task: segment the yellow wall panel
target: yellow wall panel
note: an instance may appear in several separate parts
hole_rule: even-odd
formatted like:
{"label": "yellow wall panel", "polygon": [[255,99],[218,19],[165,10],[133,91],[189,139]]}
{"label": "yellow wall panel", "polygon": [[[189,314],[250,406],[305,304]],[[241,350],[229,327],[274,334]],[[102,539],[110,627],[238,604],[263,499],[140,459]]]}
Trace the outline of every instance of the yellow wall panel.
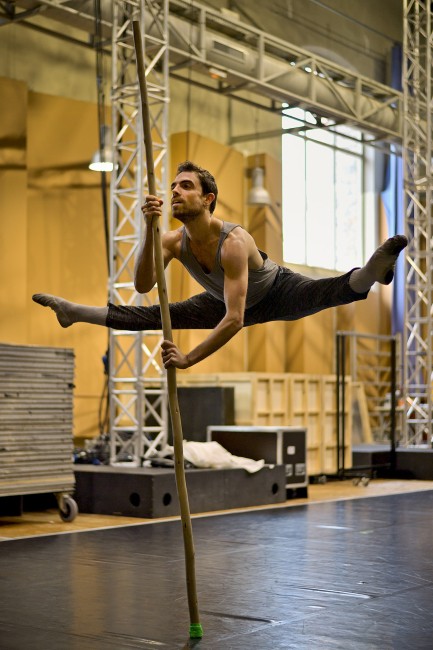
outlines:
{"label": "yellow wall panel", "polygon": [[0,341],[21,344],[26,343],[27,331],[26,312],[27,300],[25,279],[27,266],[27,222],[26,199],[27,184],[26,151],[27,99],[27,88],[24,83],[0,77],[0,269],[2,280],[0,291]]}
{"label": "yellow wall panel", "polygon": [[[56,96],[30,92],[29,97],[28,126],[28,168],[44,170],[55,168],[58,173],[65,169],[81,169],[86,170],[94,152],[98,147],[98,134],[97,109],[95,105],[85,102]],[[90,170],[88,180],[92,177]],[[94,183],[97,179],[88,181]],[[98,176],[93,171],[93,176]]]}
{"label": "yellow wall panel", "polygon": [[0,229],[0,268],[4,279],[0,291],[0,340],[8,343],[42,345],[73,348],[76,355],[76,383],[74,405],[74,430],[76,435],[84,437],[98,435],[98,407],[105,378],[101,359],[107,348],[108,331],[104,328],[80,324],[64,330],[57,324],[54,314],[30,301],[33,292],[50,292],[87,304],[105,305],[107,298],[107,269],[99,175],[87,170],[88,159],[97,145],[97,111],[93,104],[28,92],[24,83],[0,78]]}
{"label": "yellow wall panel", "polygon": [[[88,437],[98,434],[98,406],[105,378],[101,358],[107,349],[108,331],[104,328],[80,324],[64,330],[57,323],[53,314],[31,302],[31,294],[40,291],[60,294],[72,300],[92,305],[104,305],[107,298],[107,269],[99,175],[88,171],[87,164],[97,145],[97,107],[90,103],[27,91],[25,83],[0,78],[0,265],[4,280],[0,294],[0,341],[70,347],[76,352],[75,429],[76,436]],[[389,325],[389,315],[383,308],[382,298],[384,290],[371,293],[367,301],[319,314],[297,322],[268,324],[244,329],[228,345],[192,369],[200,373],[256,371],[330,373],[332,369],[335,328],[385,333]],[[265,168],[265,182],[273,199],[273,207],[247,213],[245,203],[247,184],[244,156],[240,152],[203,136],[191,133],[178,133],[171,137],[171,179],[178,163],[188,158],[207,168],[215,175],[220,191],[216,212],[216,217],[244,225],[257,239],[259,244],[275,261],[280,262],[282,249],[280,206],[281,197],[280,164],[266,156],[259,157]],[[202,290],[175,261],[171,266],[170,299],[184,299]],[[207,335],[206,330],[174,332],[174,340],[187,352]]]}
{"label": "yellow wall panel", "polygon": [[27,337],[27,316],[28,296],[26,282],[27,256],[27,225],[26,202],[27,177],[26,170],[0,169],[0,271],[2,279],[0,286],[0,341],[8,343],[25,344]]}
{"label": "yellow wall panel", "polygon": [[0,167],[25,167],[26,159],[26,131],[27,109],[27,88],[24,83],[6,78],[0,77]]}
{"label": "yellow wall panel", "polygon": [[99,191],[91,189],[73,190],[66,188],[62,190],[33,190],[28,194],[32,217],[29,221],[29,260],[28,287],[29,303],[28,316],[30,327],[29,343],[73,348],[76,354],[75,425],[75,435],[88,436],[97,434],[97,412],[104,379],[101,359],[107,348],[108,330],[88,324],[77,324],[67,329],[61,329],[53,313],[29,301],[30,295],[36,292],[45,292],[63,296],[73,301],[91,305],[105,305],[107,300],[107,275]]}

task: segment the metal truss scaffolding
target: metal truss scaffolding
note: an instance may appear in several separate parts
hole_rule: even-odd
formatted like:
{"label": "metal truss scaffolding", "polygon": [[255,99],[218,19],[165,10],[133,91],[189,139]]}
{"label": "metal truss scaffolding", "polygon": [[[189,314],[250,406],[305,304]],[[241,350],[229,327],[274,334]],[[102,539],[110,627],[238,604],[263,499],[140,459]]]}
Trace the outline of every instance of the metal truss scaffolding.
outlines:
{"label": "metal truss scaffolding", "polygon": [[[140,204],[145,178],[138,105],[139,99],[131,26],[132,19],[140,19],[143,28],[148,82],[154,119],[154,148],[161,195],[165,194],[168,77],[218,94],[245,105],[281,114],[283,103],[300,106],[314,113],[324,129],[343,123],[359,127],[369,145],[404,147],[404,169],[405,221],[409,242],[406,261],[404,360],[404,390],[407,400],[404,444],[431,442],[432,414],[431,384],[433,331],[432,324],[432,138],[431,69],[432,63],[431,4],[425,0],[404,0],[404,31],[403,94],[243,22],[234,14],[191,0],[107,0],[102,2],[103,16],[101,27],[104,36],[112,25],[112,73],[113,140],[117,166],[112,178],[111,197],[111,249],[110,294],[113,302],[121,304],[140,304],[141,298],[135,294],[132,281],[133,260],[141,234]],[[159,334],[112,332],[111,337],[110,380],[112,462],[129,455],[136,460],[152,453],[165,437],[164,376],[158,362]],[[68,3],[40,0],[31,11],[93,33],[94,20],[89,3],[73,0]],[[242,120],[234,120],[230,127],[230,144],[273,136],[276,132],[244,134]],[[17,0],[16,5],[28,9],[29,0]],[[295,133],[306,126],[293,127]]]}
{"label": "metal truss scaffolding", "polygon": [[[343,67],[243,22],[239,19],[229,20],[223,12],[190,0],[169,0],[170,58],[170,76],[242,103],[278,114],[282,112],[282,103],[302,106],[320,116],[341,123],[356,125],[366,133],[371,142],[381,141],[401,144],[402,96],[400,92]],[[257,139],[258,133],[240,134],[237,130],[232,134],[231,143]],[[268,138],[276,133],[272,132],[261,135]]]}
{"label": "metal truss scaffolding", "polygon": [[[140,14],[146,33],[146,49],[151,43],[157,47],[167,34],[167,12],[168,16],[170,71],[171,77],[216,93],[250,106],[280,114],[284,103],[299,105],[321,117],[357,126],[370,136],[370,142],[380,141],[400,144],[402,137],[402,93],[288,42],[242,21],[235,11],[228,13],[226,8],[214,9],[206,3],[195,0],[114,0],[101,0],[102,18],[100,28],[104,38],[111,33],[113,11],[117,12],[114,28],[114,40],[129,37],[130,29],[122,33],[122,14],[127,24],[128,16]],[[42,27],[32,22],[41,14],[45,18],[62,24],[62,28],[56,31],[44,29],[45,33],[67,39],[86,48],[90,47],[88,39],[73,39],[64,32],[63,23],[93,35],[95,19],[91,0],[17,0],[12,4],[27,10],[15,14],[11,10],[9,22],[19,22],[37,29]],[[236,129],[230,141],[238,142],[274,135],[267,133],[240,134]],[[117,64],[119,53],[126,54],[126,46],[119,43],[115,57]],[[144,6],[144,17],[139,10],[139,6]],[[118,82],[117,73],[113,81]]]}
{"label": "metal truss scaffolding", "polygon": [[405,394],[407,399],[406,430],[407,435],[406,444],[430,444],[432,433],[432,366],[433,320],[432,309],[433,305],[432,276],[433,271],[432,234],[432,71],[432,13],[430,1],[404,0],[404,64],[403,75],[404,97],[404,132],[403,139],[404,161],[404,185],[406,229],[409,241],[406,258],[405,317]]}
{"label": "metal truss scaffolding", "polygon": [[[110,301],[119,305],[138,306],[151,303],[157,293],[144,297],[136,293],[132,279],[136,252],[142,237],[143,220],[140,208],[147,183],[138,81],[132,30],[132,21],[139,21],[143,38],[151,120],[155,172],[158,195],[164,196],[166,189],[168,106],[168,6],[166,0],[129,0],[113,2],[112,57],[112,135],[114,168],[111,181],[110,286]],[[139,464],[143,458],[150,457],[166,445],[167,429],[166,381],[159,354],[162,337],[159,331],[138,332],[110,330],[109,376],[111,464],[127,461]],[[145,28],[145,23],[151,27],[152,35]]]}

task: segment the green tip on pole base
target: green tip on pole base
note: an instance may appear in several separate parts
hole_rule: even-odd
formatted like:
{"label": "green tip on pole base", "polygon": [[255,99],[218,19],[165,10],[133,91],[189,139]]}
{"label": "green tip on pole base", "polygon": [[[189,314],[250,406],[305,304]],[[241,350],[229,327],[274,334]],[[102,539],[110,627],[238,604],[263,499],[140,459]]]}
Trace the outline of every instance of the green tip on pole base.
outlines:
{"label": "green tip on pole base", "polygon": [[203,636],[203,629],[201,623],[196,623],[198,624],[191,624],[190,627],[190,638],[202,638]]}

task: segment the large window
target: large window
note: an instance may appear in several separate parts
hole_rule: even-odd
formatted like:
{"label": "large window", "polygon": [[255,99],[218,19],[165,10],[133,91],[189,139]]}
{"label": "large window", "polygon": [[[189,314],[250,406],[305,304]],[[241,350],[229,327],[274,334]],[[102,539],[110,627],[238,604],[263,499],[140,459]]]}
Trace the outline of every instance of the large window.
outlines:
{"label": "large window", "polygon": [[364,162],[364,149],[359,131],[343,126],[333,126],[332,130],[318,127],[316,118],[308,112],[298,108],[285,108],[283,112],[283,129],[299,127],[305,122],[313,127],[297,134],[284,134],[282,143],[283,155],[283,253],[285,262],[340,271],[345,271],[364,263],[364,243],[365,238],[363,188]]}

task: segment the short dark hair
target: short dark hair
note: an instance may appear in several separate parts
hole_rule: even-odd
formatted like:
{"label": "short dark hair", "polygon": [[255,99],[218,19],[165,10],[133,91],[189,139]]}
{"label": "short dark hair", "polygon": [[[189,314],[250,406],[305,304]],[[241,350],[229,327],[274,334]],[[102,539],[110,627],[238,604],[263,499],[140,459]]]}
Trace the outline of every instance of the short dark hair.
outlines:
{"label": "short dark hair", "polygon": [[190,161],[184,161],[177,166],[177,174],[184,172],[194,172],[198,177],[204,194],[213,193],[215,197],[209,207],[210,213],[214,212],[217,200],[218,192],[218,188],[214,176],[207,170]]}

